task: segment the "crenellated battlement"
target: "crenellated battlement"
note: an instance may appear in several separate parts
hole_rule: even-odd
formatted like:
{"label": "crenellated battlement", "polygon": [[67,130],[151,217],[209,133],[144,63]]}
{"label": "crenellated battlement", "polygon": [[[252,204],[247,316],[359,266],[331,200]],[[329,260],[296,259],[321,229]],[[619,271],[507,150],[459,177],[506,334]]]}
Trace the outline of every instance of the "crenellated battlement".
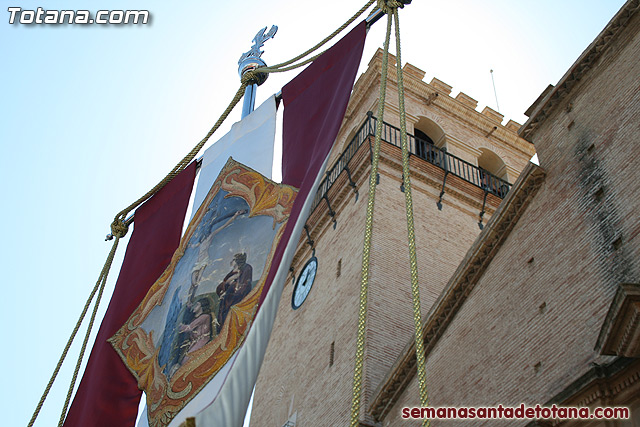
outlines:
{"label": "crenellated battlement", "polygon": [[[424,80],[426,75],[425,71],[407,62],[403,67],[403,76],[408,133],[426,138],[442,149],[472,164],[489,170],[501,178],[513,182],[535,152],[533,145],[519,136],[517,132],[521,125],[510,119],[503,125],[504,115],[487,106],[479,112],[477,100],[461,91],[452,97],[452,86],[435,77],[428,82]],[[379,87],[381,74],[383,51],[379,48],[369,62],[369,67],[358,79],[355,85],[345,118],[345,124],[338,138],[335,156],[344,149],[352,133],[362,122],[367,111],[377,112],[378,91],[370,88]],[[399,127],[399,116],[397,86],[396,56],[389,54],[388,69],[387,94],[385,100],[384,120],[394,126]]]}
{"label": "crenellated battlement", "polygon": [[[440,96],[445,96],[450,100],[454,100],[484,116],[496,124],[500,124],[505,129],[516,132],[522,125],[510,119],[505,125],[501,124],[504,119],[504,115],[493,109],[487,106],[482,111],[478,111],[478,101],[467,94],[461,91],[454,97],[451,96],[453,87],[434,76],[429,83],[424,81],[426,72],[407,62],[403,67],[405,87],[416,89],[420,84],[425,85],[424,89],[430,90],[437,93]],[[369,62],[369,68],[365,74],[369,73],[373,68],[378,72],[381,70],[383,50],[379,48]],[[389,54],[388,66],[389,70],[388,75],[391,82],[396,82],[396,56]]]}

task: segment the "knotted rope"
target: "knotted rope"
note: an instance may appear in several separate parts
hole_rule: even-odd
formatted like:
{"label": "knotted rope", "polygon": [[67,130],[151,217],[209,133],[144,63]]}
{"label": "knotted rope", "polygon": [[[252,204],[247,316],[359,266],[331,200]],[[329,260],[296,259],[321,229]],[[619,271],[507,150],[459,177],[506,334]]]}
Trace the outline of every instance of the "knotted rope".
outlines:
{"label": "knotted rope", "polygon": [[389,16],[393,16],[395,12],[396,13],[398,8],[404,8],[404,3],[400,1],[396,0],[377,0],[377,6],[381,11]]}
{"label": "knotted rope", "polygon": [[115,237],[122,238],[127,234],[128,230],[128,224],[124,221],[119,218],[115,218],[110,227],[111,231],[111,234]]}

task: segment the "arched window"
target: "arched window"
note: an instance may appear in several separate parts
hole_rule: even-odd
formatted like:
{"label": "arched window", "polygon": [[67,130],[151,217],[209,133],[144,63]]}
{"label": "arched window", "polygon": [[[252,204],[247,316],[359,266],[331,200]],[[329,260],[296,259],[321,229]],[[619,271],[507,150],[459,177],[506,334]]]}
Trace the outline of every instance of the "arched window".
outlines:
{"label": "arched window", "polygon": [[496,154],[490,150],[483,148],[481,150],[481,154],[478,158],[478,166],[483,169],[500,178],[506,180],[507,176],[506,170],[506,166],[503,160]]}
{"label": "arched window", "polygon": [[414,130],[416,140],[415,141],[415,154],[419,157],[432,163],[436,163],[436,158],[439,157],[436,149],[432,139],[426,134],[418,129]]}
{"label": "arched window", "polygon": [[445,142],[445,136],[444,132],[436,123],[429,119],[423,117],[414,125],[415,147],[415,154],[419,157],[431,163],[441,166],[444,166],[439,164],[445,160],[442,152]]}
{"label": "arched window", "polygon": [[416,132],[415,136],[419,137],[418,132],[420,132],[423,136],[427,136],[429,141],[434,145],[439,148],[445,148],[445,134],[441,127],[432,120],[425,117],[421,117],[418,122],[414,124],[414,132]]}
{"label": "arched window", "polygon": [[478,158],[478,164],[480,176],[481,186],[487,190],[502,197],[508,190],[508,186],[505,186],[505,183],[496,179],[496,177],[507,182],[506,166],[504,162],[498,155],[487,149],[481,149],[481,154]]}
{"label": "arched window", "polygon": [[424,141],[426,141],[432,144],[434,144],[432,139],[425,133],[419,129],[415,129],[415,134],[416,138],[418,138]]}

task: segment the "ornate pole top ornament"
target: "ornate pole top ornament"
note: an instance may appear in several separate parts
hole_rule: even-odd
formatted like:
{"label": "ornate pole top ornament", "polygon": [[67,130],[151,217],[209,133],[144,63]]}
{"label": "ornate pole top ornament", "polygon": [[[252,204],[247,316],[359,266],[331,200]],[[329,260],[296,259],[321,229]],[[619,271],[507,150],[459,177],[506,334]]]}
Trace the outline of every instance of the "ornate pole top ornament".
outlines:
{"label": "ornate pole top ornament", "polygon": [[242,62],[242,61],[250,57],[260,58],[263,53],[260,49],[266,41],[274,37],[279,27],[273,25],[269,31],[269,32],[265,34],[267,27],[262,28],[255,36],[252,41],[254,42],[250,50],[242,55],[238,62],[239,66]]}
{"label": "ornate pole top ornament", "polygon": [[[267,26],[258,31],[258,32],[253,39],[253,44],[250,50],[242,54],[238,62],[239,68],[239,72],[240,78],[248,71],[261,67],[265,67],[266,63],[261,58],[261,56],[264,52],[260,49],[266,41],[274,37],[279,27],[272,25],[271,29],[266,34]],[[266,81],[268,74],[260,74],[256,76],[256,84],[260,85]]]}

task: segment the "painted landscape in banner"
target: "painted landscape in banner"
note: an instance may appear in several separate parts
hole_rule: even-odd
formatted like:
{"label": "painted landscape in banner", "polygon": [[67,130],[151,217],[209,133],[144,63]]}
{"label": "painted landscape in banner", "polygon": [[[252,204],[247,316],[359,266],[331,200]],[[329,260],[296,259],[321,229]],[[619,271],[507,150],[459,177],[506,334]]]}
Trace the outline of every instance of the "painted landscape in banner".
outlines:
{"label": "painted landscape in banner", "polygon": [[192,220],[170,264],[126,324],[109,340],[138,381],[138,386],[146,392],[150,427],[167,425],[179,411],[218,371],[242,343],[255,314],[261,291],[269,270],[274,251],[286,224],[296,193],[292,187],[275,184],[253,171],[230,159]]}

